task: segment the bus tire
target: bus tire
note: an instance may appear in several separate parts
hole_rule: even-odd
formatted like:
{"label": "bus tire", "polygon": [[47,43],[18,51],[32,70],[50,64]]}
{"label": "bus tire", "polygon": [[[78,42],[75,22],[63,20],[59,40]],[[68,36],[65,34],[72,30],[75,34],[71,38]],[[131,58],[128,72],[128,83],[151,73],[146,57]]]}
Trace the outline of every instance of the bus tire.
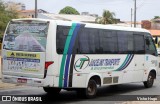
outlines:
{"label": "bus tire", "polygon": [[144,83],[144,87],[148,88],[152,87],[154,82],[155,76],[153,72],[150,72],[148,76],[147,81],[143,82]]}
{"label": "bus tire", "polygon": [[97,86],[96,81],[91,79],[92,80],[89,80],[87,88],[78,89],[77,92],[78,96],[86,98],[90,98],[88,99],[96,97],[97,90]]}
{"label": "bus tire", "polygon": [[56,95],[60,93],[61,89],[59,88],[47,87],[43,87],[43,90],[49,94],[51,94]]}

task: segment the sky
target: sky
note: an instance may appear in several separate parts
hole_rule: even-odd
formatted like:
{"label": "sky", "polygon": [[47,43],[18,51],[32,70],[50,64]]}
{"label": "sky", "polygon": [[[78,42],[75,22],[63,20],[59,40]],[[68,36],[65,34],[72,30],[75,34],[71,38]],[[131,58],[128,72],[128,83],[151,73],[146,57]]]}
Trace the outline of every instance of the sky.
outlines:
{"label": "sky", "polygon": [[[71,6],[81,13],[82,12],[88,12],[91,14],[97,14],[100,16],[102,16],[103,10],[105,9],[115,13],[116,14],[116,18],[118,18],[122,21],[130,21],[131,19],[131,8],[135,9],[134,8],[134,0],[37,0],[38,2],[38,9],[43,9],[51,13],[53,13],[58,14],[60,10],[66,6]],[[155,17],[153,16],[160,16],[160,0],[137,0],[137,21],[145,20],[149,20],[153,18]],[[2,1],[7,1],[20,2],[25,4],[26,5],[26,9],[34,9],[35,1],[36,0],[4,0]]]}

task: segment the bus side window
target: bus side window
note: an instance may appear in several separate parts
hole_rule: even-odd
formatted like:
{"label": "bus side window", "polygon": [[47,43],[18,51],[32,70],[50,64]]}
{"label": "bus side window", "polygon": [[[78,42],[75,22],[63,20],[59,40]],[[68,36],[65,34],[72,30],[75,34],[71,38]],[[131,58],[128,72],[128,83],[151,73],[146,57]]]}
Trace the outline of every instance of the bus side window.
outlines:
{"label": "bus side window", "polygon": [[68,26],[59,26],[61,25],[57,26],[56,40],[57,53],[59,54],[63,54],[64,49],[66,40],[67,38],[67,36],[69,32],[70,27]]}
{"label": "bus side window", "polygon": [[101,53],[102,54],[113,54],[117,53],[118,49],[117,48],[117,35],[115,31],[107,30],[100,30],[99,32],[100,42],[100,46],[99,50]]}
{"label": "bus side window", "polygon": [[82,28],[81,35],[80,33],[78,38],[79,40],[79,53],[82,54],[89,54],[90,52],[89,41],[89,37],[88,33],[89,35],[89,30],[84,28],[83,30]]}
{"label": "bus side window", "polygon": [[74,52],[74,53],[83,54],[100,54],[103,52],[100,52],[99,40],[98,31],[99,33],[98,29],[86,28],[82,28],[80,32],[78,34],[78,40],[76,44],[75,42],[76,47],[74,47],[74,50],[76,49],[75,48],[79,50],[75,52],[75,51]]}
{"label": "bus side window", "polygon": [[[148,38],[147,37],[146,42],[146,44],[149,48],[150,42]],[[148,48],[148,50],[149,50],[149,49]]]}
{"label": "bus side window", "polygon": [[145,46],[146,50],[145,48],[147,54],[157,55],[156,49],[154,43],[153,39],[151,38],[153,37],[146,37],[145,42]]}
{"label": "bus side window", "polygon": [[145,52],[145,48],[144,35],[143,34],[139,32],[135,32],[134,35],[134,50],[136,54],[144,54]]}

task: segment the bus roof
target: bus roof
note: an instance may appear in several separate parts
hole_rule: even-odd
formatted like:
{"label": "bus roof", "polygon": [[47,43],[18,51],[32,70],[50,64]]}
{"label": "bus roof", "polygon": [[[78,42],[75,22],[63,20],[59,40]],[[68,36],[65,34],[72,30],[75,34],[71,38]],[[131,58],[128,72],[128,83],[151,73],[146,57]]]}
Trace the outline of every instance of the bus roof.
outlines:
{"label": "bus roof", "polygon": [[145,29],[141,28],[128,27],[122,26],[108,25],[99,24],[91,23],[87,23],[76,21],[70,21],[56,20],[47,19],[33,18],[24,18],[22,19],[12,19],[12,21],[25,20],[34,20],[43,21],[47,21],[45,22],[50,21],[51,22],[52,21],[57,23],[57,25],[62,25],[69,26],[73,23],[78,23],[85,24],[85,27],[92,28],[104,29],[119,30],[124,31],[122,30],[129,31],[141,32],[145,32],[149,33],[151,32]]}

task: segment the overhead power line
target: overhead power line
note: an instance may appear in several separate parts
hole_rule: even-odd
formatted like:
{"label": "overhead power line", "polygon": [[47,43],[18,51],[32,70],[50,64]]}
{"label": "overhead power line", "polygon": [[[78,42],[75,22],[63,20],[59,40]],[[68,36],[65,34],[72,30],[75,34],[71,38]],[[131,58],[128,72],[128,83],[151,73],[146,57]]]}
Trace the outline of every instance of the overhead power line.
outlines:
{"label": "overhead power line", "polygon": [[137,8],[138,9],[142,8],[145,4],[146,4],[147,0],[143,0],[143,2],[140,2],[142,3],[138,5]]}

